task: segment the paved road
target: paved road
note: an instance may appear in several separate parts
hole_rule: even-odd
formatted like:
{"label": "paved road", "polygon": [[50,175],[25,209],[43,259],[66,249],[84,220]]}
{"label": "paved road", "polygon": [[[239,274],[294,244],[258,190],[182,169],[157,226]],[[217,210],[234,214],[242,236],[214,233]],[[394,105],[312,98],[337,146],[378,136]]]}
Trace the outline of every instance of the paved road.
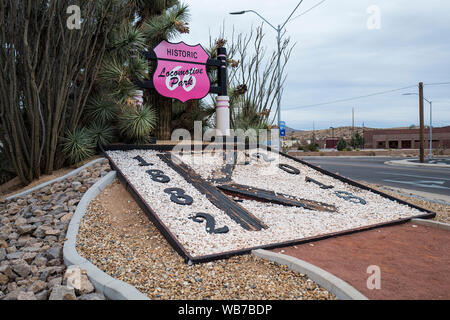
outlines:
{"label": "paved road", "polygon": [[335,173],[337,172],[341,175],[357,181],[361,181],[398,188],[407,189],[450,196],[450,168],[444,168],[408,167],[385,165],[384,162],[392,160],[397,160],[400,158],[381,157],[347,158],[329,157],[299,157],[302,159],[315,165],[319,165],[324,169]]}

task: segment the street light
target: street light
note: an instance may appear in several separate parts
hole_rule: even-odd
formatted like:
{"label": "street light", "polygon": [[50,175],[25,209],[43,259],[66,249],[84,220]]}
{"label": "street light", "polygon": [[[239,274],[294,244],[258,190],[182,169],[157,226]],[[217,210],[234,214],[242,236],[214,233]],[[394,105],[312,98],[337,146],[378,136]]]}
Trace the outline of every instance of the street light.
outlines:
{"label": "street light", "polygon": [[[430,129],[429,146],[430,151],[429,154],[429,159],[432,160],[432,102],[425,98],[422,98],[430,104]],[[414,95],[418,95],[420,94],[414,93],[405,93],[404,96]]]}
{"label": "street light", "polygon": [[273,26],[270,22],[257,12],[253,10],[248,10],[233,12],[229,13],[232,15],[241,15],[250,12],[254,13],[257,15],[265,22],[277,32],[278,56],[277,68],[278,78],[278,83],[277,87],[278,91],[277,98],[278,122],[279,134],[278,145],[278,149],[281,150],[281,139],[280,135],[281,123],[281,64],[280,66],[281,60],[281,32],[284,28],[287,23],[288,23],[292,16],[304,0],[301,0],[294,9],[286,20],[281,26],[279,24],[277,27]]}

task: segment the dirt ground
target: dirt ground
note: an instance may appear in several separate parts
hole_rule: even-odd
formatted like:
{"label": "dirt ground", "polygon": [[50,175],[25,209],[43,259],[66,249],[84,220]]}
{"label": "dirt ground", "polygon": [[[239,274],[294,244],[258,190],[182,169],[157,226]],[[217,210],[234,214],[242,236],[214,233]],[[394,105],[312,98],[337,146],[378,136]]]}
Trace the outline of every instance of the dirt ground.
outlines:
{"label": "dirt ground", "polygon": [[[450,299],[450,232],[444,230],[406,223],[402,225],[392,226],[324,240],[309,244],[299,245],[273,250],[275,252],[293,256],[313,264],[329,272],[350,284],[370,299],[395,300],[411,299],[444,300]],[[368,266],[379,266],[381,273],[381,289],[368,290],[367,281],[371,274],[367,272]]]}
{"label": "dirt ground", "polygon": [[249,255],[189,266],[172,248],[157,229],[149,220],[122,184],[117,181],[105,189],[90,205],[81,223],[77,241],[77,249],[80,254],[105,272],[118,279],[129,283],[153,299],[185,299],[246,300],[275,299],[279,300],[314,299],[335,299],[334,295],[319,287],[304,275],[274,263]]}

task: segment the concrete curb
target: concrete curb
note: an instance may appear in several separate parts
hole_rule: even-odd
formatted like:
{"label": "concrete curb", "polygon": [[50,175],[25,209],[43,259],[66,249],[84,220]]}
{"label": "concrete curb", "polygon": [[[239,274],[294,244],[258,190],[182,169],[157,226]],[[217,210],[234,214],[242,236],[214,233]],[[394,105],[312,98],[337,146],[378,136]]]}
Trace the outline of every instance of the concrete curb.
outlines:
{"label": "concrete curb", "polygon": [[436,221],[431,220],[419,219],[412,219],[411,222],[418,225],[422,225],[424,226],[436,228],[448,231],[450,231],[450,224],[448,224]]}
{"label": "concrete curb", "polygon": [[444,168],[450,168],[450,165],[433,164],[417,163],[410,162],[409,160],[393,160],[384,162],[384,164],[395,166],[399,166],[416,167],[425,167]]}
{"label": "concrete curb", "polygon": [[286,265],[293,270],[307,275],[312,280],[332,293],[342,300],[368,300],[368,298],[366,297],[349,284],[324,270],[302,260],[290,256],[272,252],[270,251],[260,249],[252,251],[252,254],[256,256],[282,265]]}
{"label": "concrete curb", "polygon": [[72,171],[69,173],[65,175],[46,182],[17,194],[9,197],[4,200],[13,200],[13,199],[25,196],[35,191],[45,187],[51,184],[64,180],[69,177],[73,176],[77,174],[86,168],[89,167],[94,164],[99,162],[103,162],[106,158],[101,158],[92,161],[81,167]]}
{"label": "concrete curb", "polygon": [[63,251],[64,262],[67,267],[74,265],[80,266],[84,270],[86,270],[89,279],[97,290],[102,293],[111,300],[150,300],[147,296],[140,292],[134,287],[122,281],[115,279],[102,271],[86,259],[80,256],[76,249],[76,242],[80,224],[91,201],[103,190],[115,180],[116,176],[116,171],[112,171],[91,187],[84,195],[80,201],[68,228],[66,236],[67,239],[64,244]]}

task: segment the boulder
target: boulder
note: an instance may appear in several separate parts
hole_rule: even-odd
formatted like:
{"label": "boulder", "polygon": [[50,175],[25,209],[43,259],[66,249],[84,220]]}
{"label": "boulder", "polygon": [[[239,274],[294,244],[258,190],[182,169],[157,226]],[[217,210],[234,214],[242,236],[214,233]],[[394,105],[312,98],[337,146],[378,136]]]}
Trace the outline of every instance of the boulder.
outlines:
{"label": "boulder", "polygon": [[9,277],[1,273],[0,274],[0,286],[2,286],[7,285],[9,281]]}
{"label": "boulder", "polygon": [[19,275],[24,278],[26,278],[31,272],[31,267],[24,261],[19,262],[19,263],[12,266],[12,270]]}
{"label": "boulder", "polygon": [[37,280],[30,286],[29,290],[33,292],[33,293],[37,293],[47,288],[47,283],[41,280]]}
{"label": "boulder", "polygon": [[62,250],[60,245],[56,246],[54,246],[47,250],[45,254],[47,259],[51,260],[55,259],[59,259],[60,255],[61,257],[61,252]]}
{"label": "boulder", "polygon": [[74,289],[73,288],[69,288],[65,286],[58,285],[58,286],[53,287],[52,291],[50,295],[49,300],[77,300]]}
{"label": "boulder", "polygon": [[18,225],[17,228],[16,228],[19,235],[22,235],[30,233],[36,229],[36,227],[32,225],[28,224],[23,224],[25,225]]}
{"label": "boulder", "polygon": [[70,288],[74,288],[76,293],[80,295],[84,295],[87,294],[92,293],[95,289],[92,283],[91,283],[86,275],[84,275],[82,269],[78,266],[70,266],[66,271],[63,282]]}

